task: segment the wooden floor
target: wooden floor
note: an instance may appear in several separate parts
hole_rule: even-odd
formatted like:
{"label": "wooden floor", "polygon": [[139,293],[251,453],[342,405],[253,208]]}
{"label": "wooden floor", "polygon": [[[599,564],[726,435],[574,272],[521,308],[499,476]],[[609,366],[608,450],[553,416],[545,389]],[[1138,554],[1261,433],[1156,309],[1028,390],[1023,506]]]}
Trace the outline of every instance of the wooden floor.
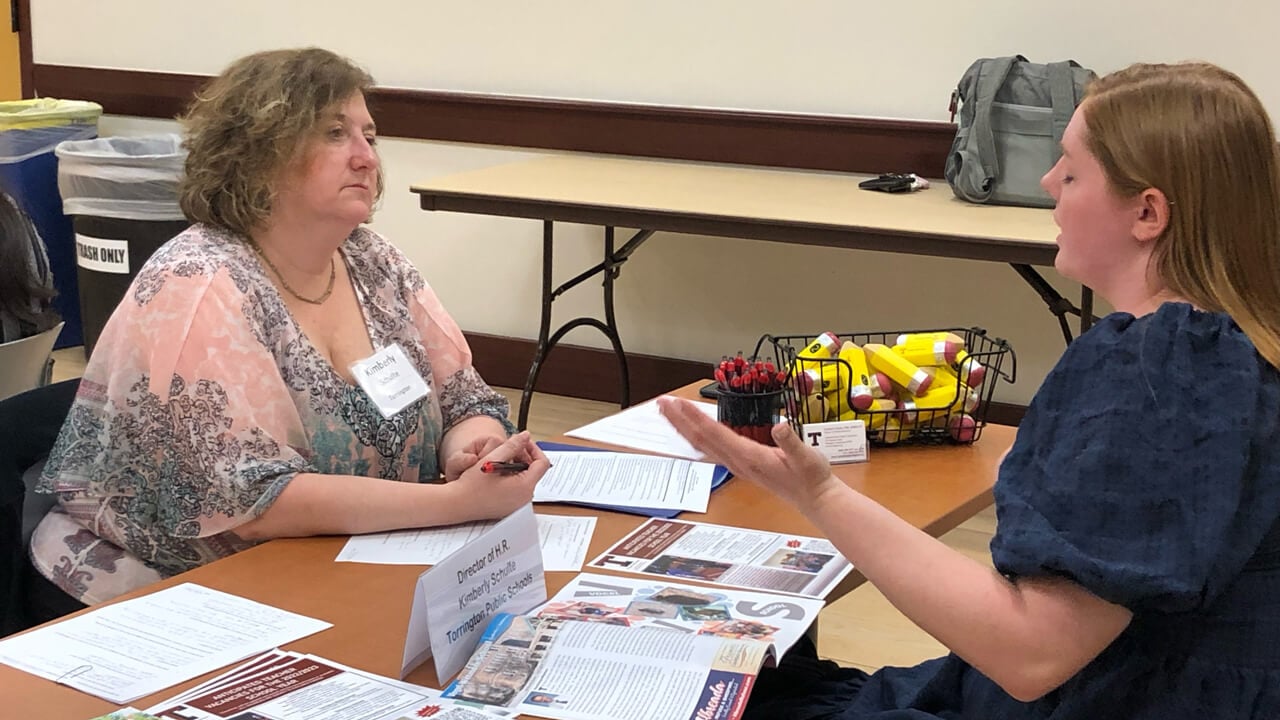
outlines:
{"label": "wooden floor", "polygon": [[[897,612],[873,586],[866,584],[823,610],[819,627],[819,653],[842,664],[871,670],[887,665],[910,665],[945,653],[941,645]],[[536,394],[531,405],[529,428],[536,438],[552,437],[616,411],[617,405],[552,395]],[[986,564],[990,564],[989,543],[995,527],[994,511],[989,508],[942,538],[948,545]],[[81,347],[55,351],[54,380],[78,377],[83,371],[84,361]],[[511,402],[513,416],[518,408],[520,390],[498,388]]]}

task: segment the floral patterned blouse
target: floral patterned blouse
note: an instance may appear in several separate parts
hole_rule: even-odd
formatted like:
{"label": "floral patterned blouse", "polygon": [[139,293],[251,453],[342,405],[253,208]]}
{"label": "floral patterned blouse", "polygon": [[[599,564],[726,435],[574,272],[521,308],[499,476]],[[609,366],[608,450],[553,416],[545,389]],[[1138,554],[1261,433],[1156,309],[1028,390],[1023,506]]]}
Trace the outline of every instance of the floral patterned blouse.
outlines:
{"label": "floral patterned blouse", "polygon": [[87,367],[77,397],[46,466],[38,490],[58,493],[59,505],[38,525],[30,551],[36,568],[71,595],[90,605],[250,547],[232,530],[262,514],[297,473],[354,474],[410,482],[435,482],[441,473],[437,453],[443,434],[459,421],[480,414],[496,418],[510,431],[507,401],[486,385],[472,366],[469,348],[457,326],[407,258],[383,238],[362,226],[340,248],[375,349],[399,343],[425,380],[430,393],[387,420],[362,390],[341,378],[296,324],[250,247],[228,232],[197,224],[168,242],[146,263],[104,329]]}

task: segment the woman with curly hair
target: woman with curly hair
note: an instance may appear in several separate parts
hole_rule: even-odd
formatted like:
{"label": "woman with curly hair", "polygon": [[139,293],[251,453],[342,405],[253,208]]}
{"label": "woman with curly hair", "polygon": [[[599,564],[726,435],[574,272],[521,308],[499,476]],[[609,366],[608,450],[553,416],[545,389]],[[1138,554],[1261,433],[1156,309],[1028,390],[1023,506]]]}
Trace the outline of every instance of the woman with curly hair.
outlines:
{"label": "woman with curly hair", "polygon": [[[387,241],[365,226],[383,189],[376,130],[363,96],[374,84],[368,73],[332,52],[313,48],[256,53],[235,62],[202,91],[185,117],[188,157],[179,202],[194,225],[161,248],[140,271],[123,302],[108,321],[42,478],[42,490],[58,493],[60,504],[38,527],[30,548],[34,567],[62,591],[66,603],[45,603],[43,618],[98,602],[277,537],[363,533],[501,517],[529,502],[548,461],[525,433],[511,436],[507,402],[480,379],[459,329],[411,263]],[[479,459],[529,462],[527,471],[502,477],[480,474]]]}

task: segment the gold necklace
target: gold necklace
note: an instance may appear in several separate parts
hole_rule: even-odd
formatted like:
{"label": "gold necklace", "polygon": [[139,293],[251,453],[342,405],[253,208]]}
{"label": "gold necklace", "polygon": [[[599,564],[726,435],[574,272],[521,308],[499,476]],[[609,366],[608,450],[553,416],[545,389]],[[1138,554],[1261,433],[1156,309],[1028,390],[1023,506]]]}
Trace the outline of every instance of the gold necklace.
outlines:
{"label": "gold necklace", "polygon": [[323,304],[331,294],[335,285],[336,273],[336,265],[331,255],[330,262],[330,274],[327,286],[321,295],[314,299],[303,296],[291,287],[285,279],[281,272],[267,256],[257,242],[250,238],[249,243],[256,253],[274,273],[281,285],[287,292],[300,301],[315,305]]}

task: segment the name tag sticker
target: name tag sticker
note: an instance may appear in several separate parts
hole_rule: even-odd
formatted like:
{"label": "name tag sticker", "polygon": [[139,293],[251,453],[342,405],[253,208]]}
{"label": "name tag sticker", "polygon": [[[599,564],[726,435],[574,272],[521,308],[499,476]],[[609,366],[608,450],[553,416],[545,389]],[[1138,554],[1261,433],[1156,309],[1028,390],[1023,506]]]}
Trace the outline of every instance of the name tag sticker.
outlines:
{"label": "name tag sticker", "polygon": [[349,368],[357,382],[385,418],[389,419],[411,404],[428,394],[429,388],[399,344],[393,344],[376,352],[368,358],[353,363]]}

